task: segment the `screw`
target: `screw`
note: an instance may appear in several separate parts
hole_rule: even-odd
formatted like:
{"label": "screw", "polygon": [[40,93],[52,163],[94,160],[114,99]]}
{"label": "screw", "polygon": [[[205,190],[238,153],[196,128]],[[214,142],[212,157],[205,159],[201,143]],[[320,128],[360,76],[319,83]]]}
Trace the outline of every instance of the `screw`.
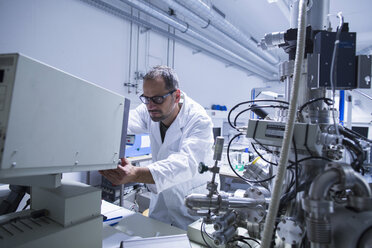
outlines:
{"label": "screw", "polygon": [[16,166],[16,162],[13,162],[11,166],[14,167]]}
{"label": "screw", "polygon": [[285,237],[282,237],[282,241],[285,241]]}
{"label": "screw", "polygon": [[78,165],[78,161],[74,161],[76,162],[73,164]]}

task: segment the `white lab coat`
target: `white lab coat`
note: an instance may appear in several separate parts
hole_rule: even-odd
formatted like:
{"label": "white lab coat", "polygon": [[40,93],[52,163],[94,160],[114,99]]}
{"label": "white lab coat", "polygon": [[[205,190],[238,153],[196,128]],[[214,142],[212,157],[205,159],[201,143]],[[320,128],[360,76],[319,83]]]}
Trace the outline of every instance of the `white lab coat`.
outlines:
{"label": "white lab coat", "polygon": [[184,203],[184,198],[191,193],[207,193],[206,186],[207,181],[212,179],[210,173],[198,174],[198,164],[203,161],[208,165],[212,165],[213,151],[212,152],[213,141],[212,122],[203,107],[182,93],[184,97],[184,101],[178,115],[167,131],[163,143],[161,139],[159,122],[153,122],[150,117],[148,112],[146,106],[142,104],[130,112],[128,128],[128,132],[136,134],[141,133],[150,133],[150,138],[153,163],[147,165],[156,184],[147,184],[151,192],[149,212],[149,216],[163,222],[168,223],[186,230],[188,224],[196,220],[197,218],[188,214],[187,209]]}

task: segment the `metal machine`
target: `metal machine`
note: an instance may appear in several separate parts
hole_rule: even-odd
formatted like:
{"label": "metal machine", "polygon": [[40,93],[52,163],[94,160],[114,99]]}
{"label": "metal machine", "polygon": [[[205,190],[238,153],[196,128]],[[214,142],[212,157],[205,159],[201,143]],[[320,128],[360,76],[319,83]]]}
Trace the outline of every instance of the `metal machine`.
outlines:
{"label": "metal machine", "polygon": [[18,54],[0,54],[0,183],[31,186],[31,204],[28,210],[0,215],[0,247],[102,247],[101,190],[81,183],[63,181],[62,172],[84,171],[116,168],[120,158],[125,156],[119,152],[124,152],[129,108],[129,101],[121,96],[28,57]]}
{"label": "metal machine", "polygon": [[[209,195],[192,194],[188,196],[185,203],[192,214],[202,216],[203,220],[200,231],[207,246],[246,247],[304,247],[361,248],[372,247],[372,195],[370,186],[363,176],[371,173],[367,151],[371,145],[372,141],[338,124],[338,114],[334,105],[336,90],[348,90],[371,87],[371,56],[355,55],[356,33],[350,32],[340,13],[338,16],[341,24],[332,32],[328,18],[329,0],[293,1],[291,8],[291,28],[284,32],[267,34],[260,44],[263,49],[281,47],[288,53],[289,59],[280,65],[280,80],[286,84],[286,101],[278,100],[266,100],[246,101],[235,106],[231,112],[244,105],[249,107],[240,112],[230,124],[239,132],[233,139],[241,135],[247,135],[258,158],[246,166],[244,173],[234,172],[249,185],[246,189],[239,189],[233,192],[219,192],[215,178],[219,170],[218,165],[223,141],[217,140],[215,155],[216,164],[212,167],[201,164],[200,172],[211,171],[213,175],[212,180],[208,183]],[[240,114],[251,110],[262,118],[249,120],[248,127],[236,127],[236,120]],[[269,115],[263,111],[266,107],[276,109],[275,115]],[[214,230],[209,233],[204,232],[205,224],[212,224]],[[229,159],[229,146],[227,151]]]}

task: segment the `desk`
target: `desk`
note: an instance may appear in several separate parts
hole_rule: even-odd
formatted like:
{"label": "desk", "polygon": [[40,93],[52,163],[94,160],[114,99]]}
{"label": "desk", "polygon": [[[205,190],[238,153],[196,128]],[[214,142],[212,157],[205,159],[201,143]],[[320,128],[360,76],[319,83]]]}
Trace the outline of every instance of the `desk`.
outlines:
{"label": "desk", "polygon": [[[103,225],[103,248],[118,248],[121,241],[131,240],[140,237],[144,238],[162,236],[185,234],[187,233],[186,231],[150,218],[113,204],[112,204],[102,200],[101,213],[109,219],[114,219],[111,221],[106,221]],[[190,241],[192,248],[200,248],[205,247]],[[109,225],[113,222],[119,222],[114,227]]]}

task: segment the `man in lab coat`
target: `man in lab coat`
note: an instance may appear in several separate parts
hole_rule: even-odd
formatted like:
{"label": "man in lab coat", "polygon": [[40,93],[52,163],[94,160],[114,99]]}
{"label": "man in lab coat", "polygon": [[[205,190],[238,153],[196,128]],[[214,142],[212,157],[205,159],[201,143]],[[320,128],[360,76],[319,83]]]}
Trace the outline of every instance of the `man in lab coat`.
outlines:
{"label": "man in lab coat", "polygon": [[145,167],[133,167],[128,160],[124,159],[117,169],[101,171],[102,175],[117,185],[132,182],[146,183],[152,193],[150,202],[149,213],[150,217],[186,230],[188,225],[197,219],[193,216],[189,215],[184,204],[184,198],[191,193],[206,193],[206,182],[211,179],[210,173],[198,174],[198,166],[200,162],[210,163],[213,155],[212,148],[213,142],[212,123],[204,108],[194,101],[179,89],[177,76],[171,68],[164,66],[156,66],[145,75],[143,83],[143,94],[139,97],[143,103],[129,113],[128,133],[149,133],[150,137],[153,162]]}

